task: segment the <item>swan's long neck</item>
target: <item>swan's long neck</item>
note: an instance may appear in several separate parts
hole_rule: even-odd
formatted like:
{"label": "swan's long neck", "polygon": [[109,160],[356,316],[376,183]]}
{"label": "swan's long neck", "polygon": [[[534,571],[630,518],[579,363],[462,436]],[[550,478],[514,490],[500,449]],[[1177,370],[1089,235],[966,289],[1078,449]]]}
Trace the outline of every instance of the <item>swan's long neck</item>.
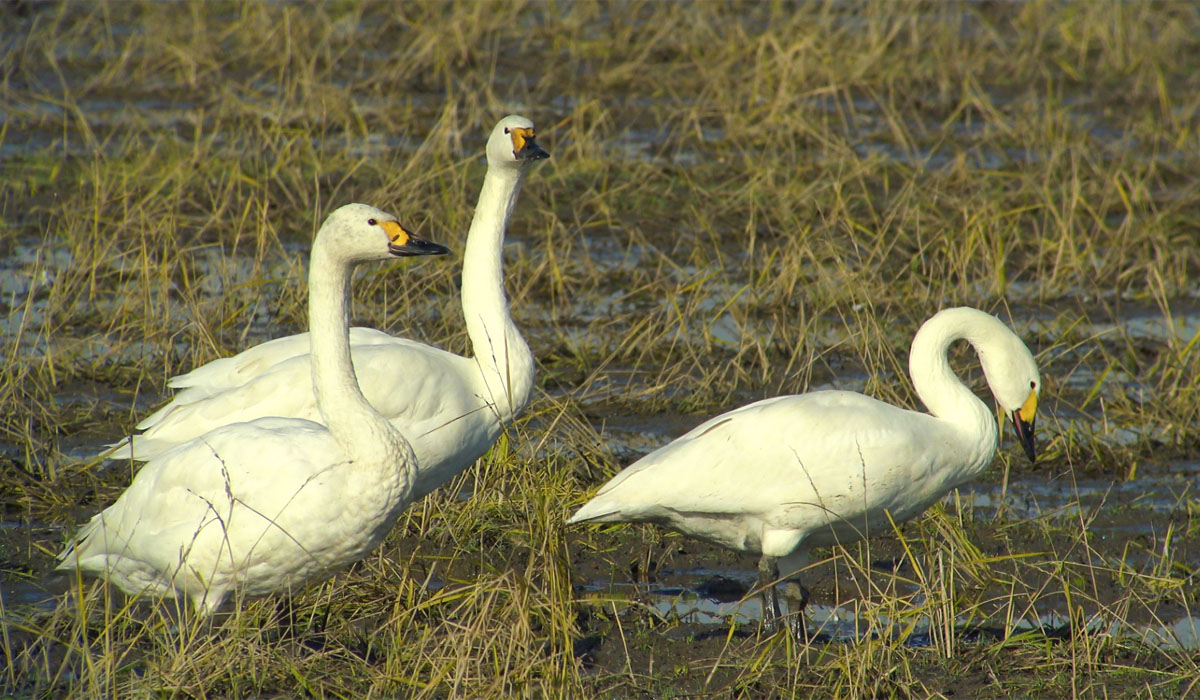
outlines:
{"label": "swan's long neck", "polygon": [[949,347],[956,340],[965,339],[978,351],[989,344],[990,326],[980,324],[978,315],[953,309],[939,313],[924,324],[914,338],[910,353],[910,374],[918,396],[932,415],[957,427],[964,434],[964,444],[976,451],[970,472],[981,470],[989,464],[998,446],[998,426],[987,405],[976,396],[952,371],[948,358]]}
{"label": "swan's long neck", "polygon": [[411,449],[401,434],[367,402],[358,384],[352,362],[348,332],[350,288],[353,267],[340,260],[335,260],[318,239],[314,246],[310,263],[309,288],[309,317],[313,384],[319,411],[330,432],[338,441],[351,461],[400,462],[401,467],[408,470],[410,483],[412,466]]}
{"label": "swan's long neck", "polygon": [[506,226],[518,196],[522,176],[521,169],[489,166],[468,235],[464,254],[461,295],[467,329],[483,379],[484,398],[493,405],[500,419],[506,422],[518,416],[527,403],[532,389],[534,363],[531,351],[513,322],[503,287],[502,264],[502,247]]}

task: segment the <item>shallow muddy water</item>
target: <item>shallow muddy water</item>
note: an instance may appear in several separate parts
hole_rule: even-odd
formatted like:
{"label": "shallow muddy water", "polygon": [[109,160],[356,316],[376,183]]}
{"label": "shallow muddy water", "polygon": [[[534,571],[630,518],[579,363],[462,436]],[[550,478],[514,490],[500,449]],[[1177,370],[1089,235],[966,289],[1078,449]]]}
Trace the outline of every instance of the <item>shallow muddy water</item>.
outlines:
{"label": "shallow muddy water", "polygon": [[[1176,464],[1161,474],[1143,475],[1136,484],[1105,479],[1089,479],[1067,484],[1032,477],[1013,481],[1005,487],[985,484],[964,488],[943,503],[951,512],[957,505],[978,522],[1027,530],[1028,553],[1054,549],[1054,529],[1073,530],[1083,521],[1091,538],[1086,555],[1072,554],[1064,559],[1111,574],[1123,568],[1149,572],[1164,561],[1176,561],[1175,576],[1194,576],[1200,553],[1194,534],[1178,529],[1194,506],[1200,484],[1200,467],[1194,462]],[[608,572],[577,587],[585,603],[640,614],[648,612],[666,624],[672,635],[686,637],[733,625],[753,625],[762,619],[761,599],[752,593],[758,575],[749,556],[744,560],[688,542],[679,546],[688,552],[670,558],[671,565],[654,569],[652,574],[632,577],[616,558],[607,558]],[[897,584],[892,593],[910,602],[910,608],[895,611],[896,621],[875,610],[865,616],[858,611],[861,583],[829,563],[818,561],[799,578],[817,587],[804,613],[809,633],[824,641],[851,642],[867,637],[892,636],[908,645],[927,646],[932,624],[911,566],[901,557],[875,560],[872,565],[882,576],[893,571],[909,582]],[[1153,604],[1135,614],[1096,611],[1082,623],[1087,633],[1140,642],[1160,648],[1200,650],[1200,618],[1193,609],[1171,605],[1156,609]],[[1015,617],[1011,611],[998,611],[994,617],[957,617],[954,635],[965,643],[1031,632],[1057,638],[1080,631],[1065,597],[1048,595],[1031,601]],[[688,566],[687,559],[696,555],[711,562],[702,566]],[[848,597],[849,601],[831,606],[827,599]],[[1114,601],[1122,591],[1114,590],[1109,595]],[[1041,527],[1050,531],[1034,534]]]}

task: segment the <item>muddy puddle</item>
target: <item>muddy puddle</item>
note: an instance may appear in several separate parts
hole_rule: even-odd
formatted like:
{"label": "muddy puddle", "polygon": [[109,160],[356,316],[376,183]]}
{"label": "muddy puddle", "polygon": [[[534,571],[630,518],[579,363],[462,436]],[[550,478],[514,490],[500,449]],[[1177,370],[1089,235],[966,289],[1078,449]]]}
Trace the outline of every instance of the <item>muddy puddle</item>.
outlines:
{"label": "muddy puddle", "polygon": [[[762,599],[751,593],[755,579],[754,571],[697,569],[659,572],[664,578],[695,582],[693,586],[617,584],[601,579],[579,587],[584,600],[622,614],[632,610],[650,613],[663,623],[667,637],[686,638],[721,631],[732,626],[752,630],[763,621]],[[1200,650],[1200,616],[1188,615],[1158,623],[1132,623],[1116,617],[1092,616],[1081,627],[1074,624],[1067,611],[1050,607],[1016,619],[975,619],[960,615],[953,623],[953,636],[965,643],[1004,639],[1017,635],[1034,634],[1057,639],[1079,632],[1138,642],[1163,649]],[[806,633],[817,643],[853,643],[867,639],[888,638],[910,647],[930,647],[932,634],[946,635],[944,620],[936,620],[916,607],[893,616],[875,613],[860,614],[853,602],[836,606],[811,602],[803,609]],[[781,603],[781,613],[788,614],[787,603]]]}
{"label": "muddy puddle", "polygon": [[[1025,586],[1024,594],[1007,598],[1005,605],[970,607],[970,615],[956,615],[952,627],[955,640],[966,643],[1004,639],[1017,635],[1039,635],[1053,640],[1080,633],[1139,643],[1158,649],[1200,650],[1200,609],[1156,600],[1152,592],[1133,606],[1120,603],[1129,593],[1121,572],[1158,576],[1166,588],[1200,588],[1200,537],[1192,525],[1200,492],[1200,461],[1182,460],[1140,470],[1129,479],[1071,477],[1071,473],[1022,475],[999,484],[995,468],[977,482],[947,496],[942,505],[950,516],[960,512],[970,527],[969,538],[985,554],[1024,562],[1007,589],[994,591],[996,601]],[[630,548],[615,538],[596,558],[576,556],[577,592],[582,602],[609,618],[652,620],[670,637],[723,636],[729,629],[755,630],[763,614],[753,559],[669,535],[660,547]],[[945,613],[932,619],[919,575],[892,538],[873,539],[871,584],[864,584],[864,575],[817,553],[801,579],[813,594],[803,613],[808,631],[819,641],[842,643],[885,637],[916,648],[931,645],[931,635],[947,635]],[[614,450],[633,459],[666,442],[671,436],[650,427],[612,421],[605,435],[622,440]],[[1075,567],[1081,575],[1104,580],[1092,587],[1090,598],[1074,610],[1039,562],[1052,561]],[[868,591],[888,590],[891,607],[881,611]],[[671,435],[686,430],[675,422]],[[605,625],[595,625],[594,632],[602,635]]]}
{"label": "muddy puddle", "polygon": [[[658,621],[667,637],[682,638],[722,633],[731,627],[753,632],[764,617],[761,600],[755,592],[756,572],[751,568],[721,568],[702,567],[689,569],[658,569],[652,583],[636,583],[620,578],[596,578],[576,587],[583,605],[629,617],[649,615]],[[1140,620],[1104,612],[1102,606],[1094,606],[1081,623],[1073,618],[1062,597],[1028,605],[1018,616],[957,615],[952,626],[955,639],[967,643],[1006,639],[1015,635],[1034,634],[1049,638],[1062,638],[1081,633],[1143,643],[1161,649],[1200,650],[1200,615],[1172,606],[1159,612],[1143,611]],[[897,584],[893,592],[911,604],[889,615],[874,609],[861,610],[862,602],[852,596],[835,604],[812,599],[803,610],[808,634],[818,642],[848,643],[884,637],[914,647],[930,646],[930,634],[946,635],[946,620],[932,618],[917,586]],[[823,583],[816,598],[829,591],[826,573],[815,578]],[[781,613],[789,613],[787,603],[781,601]]]}

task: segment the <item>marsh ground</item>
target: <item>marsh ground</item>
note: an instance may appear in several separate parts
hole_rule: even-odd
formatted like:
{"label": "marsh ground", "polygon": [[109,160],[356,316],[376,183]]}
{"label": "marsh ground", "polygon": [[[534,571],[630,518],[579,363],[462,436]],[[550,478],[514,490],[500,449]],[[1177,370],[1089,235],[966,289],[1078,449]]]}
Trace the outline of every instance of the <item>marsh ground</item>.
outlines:
{"label": "marsh ground", "polygon": [[[0,5],[0,218],[0,508],[0,696],[35,697],[1120,697],[1199,696],[1200,509],[1200,12],[1190,4],[611,3],[251,4],[96,3]],[[460,249],[482,174],[482,139],[498,117],[515,112],[532,117],[552,158],[529,177],[510,227],[505,270],[515,315],[539,360],[539,392],[528,414],[470,475],[412,508],[383,549],[334,581],[279,600],[250,601],[209,629],[166,605],[138,604],[48,572],[68,529],[116,498],[133,468],[91,458],[166,396],[168,376],[303,326],[305,249],[324,213],[349,200],[390,208],[432,238]],[[754,600],[741,601],[753,562],[649,527],[563,528],[562,521],[607,475],[715,413],[757,398],[836,385],[915,407],[904,369],[912,331],[939,307],[968,303],[1008,319],[1037,354],[1043,373],[1042,460],[1032,469],[1009,441],[986,476],[902,530],[826,554],[807,575],[824,633],[811,646],[756,633]],[[453,261],[368,271],[357,288],[356,322],[467,352]],[[960,365],[979,391],[984,387],[965,350]]]}

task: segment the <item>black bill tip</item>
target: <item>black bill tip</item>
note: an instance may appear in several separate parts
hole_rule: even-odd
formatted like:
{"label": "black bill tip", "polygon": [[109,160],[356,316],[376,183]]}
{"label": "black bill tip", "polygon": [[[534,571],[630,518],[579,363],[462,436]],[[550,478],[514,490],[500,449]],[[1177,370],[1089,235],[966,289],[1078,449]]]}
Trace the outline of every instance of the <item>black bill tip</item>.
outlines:
{"label": "black bill tip", "polygon": [[1023,420],[1018,412],[1014,412],[1011,417],[1013,421],[1016,435],[1026,455],[1029,457],[1031,464],[1036,464],[1035,424],[1036,420],[1032,419],[1028,421]]}
{"label": "black bill tip", "polygon": [[401,244],[395,243],[389,243],[389,252],[394,256],[402,257],[428,255],[438,255],[449,254],[450,250],[447,247],[410,235],[405,243]]}
{"label": "black bill tip", "polygon": [[544,159],[549,158],[550,154],[542,148],[531,138],[526,140],[524,147],[519,151],[514,154],[517,159],[529,161]]}

